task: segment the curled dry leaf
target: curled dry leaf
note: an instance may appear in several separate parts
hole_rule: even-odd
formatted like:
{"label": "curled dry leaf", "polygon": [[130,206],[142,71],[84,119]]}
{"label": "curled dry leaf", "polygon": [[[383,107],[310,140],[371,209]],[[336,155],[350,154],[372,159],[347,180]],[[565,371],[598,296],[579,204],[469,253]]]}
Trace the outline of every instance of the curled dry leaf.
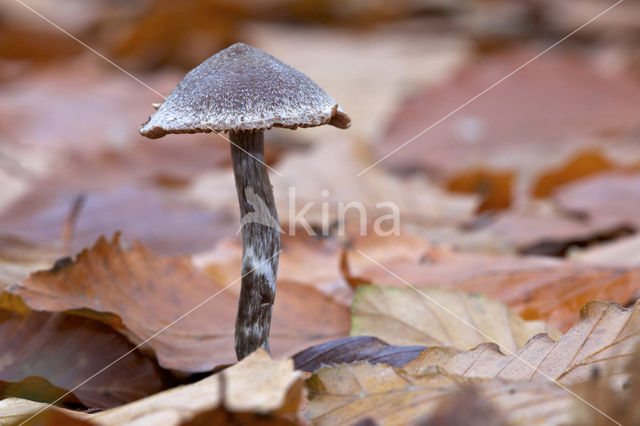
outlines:
{"label": "curled dry leaf", "polygon": [[89,416],[91,422],[100,425],[109,426],[113,425],[134,424],[138,426],[149,425],[156,425],[160,419],[165,426],[177,425],[190,420],[200,414],[221,407],[234,412],[248,412],[264,414],[295,416],[304,397],[303,373],[294,370],[293,361],[289,359],[273,360],[264,350],[260,349],[235,365],[195,383],[174,388],[126,405]]}
{"label": "curled dry leaf", "polygon": [[[98,321],[64,313],[53,313],[29,311],[16,296],[2,296],[2,307],[0,311],[0,339],[2,343],[3,361],[0,365],[0,396],[14,396],[50,402],[57,399],[112,362],[135,348],[129,341],[110,327]],[[61,402],[79,402],[91,408],[105,408],[117,406],[152,394],[162,389],[163,384],[156,364],[138,351],[132,351],[112,368],[106,370],[77,389]]]}
{"label": "curled dry leaf", "polygon": [[359,361],[366,361],[373,364],[382,363],[399,367],[415,359],[424,350],[424,346],[393,346],[375,337],[367,336],[353,336],[345,338],[334,340],[309,348],[296,354],[293,358],[296,368],[304,371],[313,372],[325,366],[343,363],[353,363]]}
{"label": "curled dry leaf", "polygon": [[468,350],[484,342],[495,342],[507,350],[513,352],[524,346],[530,338],[539,333],[546,332],[558,335],[552,328],[539,321],[524,321],[502,303],[488,299],[481,295],[467,294],[460,291],[434,288],[423,289],[388,287],[362,286],[357,289],[352,308],[352,335],[370,335],[375,336],[395,345],[449,346],[459,350]]}
{"label": "curled dry leaf", "polygon": [[[192,372],[207,371],[220,364],[232,363],[235,359],[233,340],[239,285],[240,269],[227,281],[212,279],[194,267],[189,258],[161,256],[155,254],[137,242],[128,250],[122,248],[117,235],[111,243],[102,237],[92,248],[80,253],[75,260],[53,270],[37,272],[11,290],[23,297],[28,305],[37,310],[59,311],[86,308],[118,315],[122,322],[109,323],[124,333],[136,344],[150,338],[147,343],[155,352],[161,365],[166,368]],[[348,335],[349,312],[347,307],[312,288],[281,280],[278,284],[278,302],[275,306],[271,330],[273,352],[277,355],[294,353],[311,345]],[[104,315],[100,319],[111,321],[111,317]]]}
{"label": "curled dry leaf", "polygon": [[[495,345],[485,344],[471,350],[454,356],[442,366],[450,373],[467,377],[533,381],[546,381],[550,378],[566,385],[571,385],[589,380],[593,375],[618,376],[619,386],[626,368],[634,353],[634,349],[640,341],[640,304],[636,304],[632,309],[624,308],[614,303],[590,302],[582,308],[580,320],[566,334],[556,342],[544,334],[536,336],[514,355],[503,355]],[[413,363],[420,364],[420,356]]]}
{"label": "curled dry leaf", "polygon": [[573,401],[570,395],[552,383],[519,383],[499,381],[466,380],[460,377],[443,373],[436,370],[414,374],[402,369],[381,364],[357,363],[322,368],[308,380],[309,398],[307,417],[315,425],[352,424],[369,417],[384,425],[409,424],[434,414],[443,401],[460,391],[462,383],[474,383],[477,393],[500,411],[508,423],[531,424],[542,420],[547,424],[567,424],[571,418],[569,412]]}

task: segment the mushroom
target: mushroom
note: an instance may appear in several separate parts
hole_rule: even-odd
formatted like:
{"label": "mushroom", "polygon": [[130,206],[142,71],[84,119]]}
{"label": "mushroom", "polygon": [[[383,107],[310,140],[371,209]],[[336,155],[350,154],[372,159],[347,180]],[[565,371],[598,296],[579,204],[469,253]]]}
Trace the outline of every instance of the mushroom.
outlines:
{"label": "mushroom", "polygon": [[139,131],[142,135],[154,139],[170,133],[228,132],[231,149],[232,162],[242,221],[243,248],[241,290],[235,328],[235,350],[239,360],[261,347],[270,352],[268,337],[276,288],[276,280],[280,247],[280,229],[273,194],[264,159],[264,130],[277,126],[292,129],[328,124],[344,129],[350,127],[350,119],[332,98],[307,76],[259,49],[241,43],[237,43],[212,56],[187,74]]}

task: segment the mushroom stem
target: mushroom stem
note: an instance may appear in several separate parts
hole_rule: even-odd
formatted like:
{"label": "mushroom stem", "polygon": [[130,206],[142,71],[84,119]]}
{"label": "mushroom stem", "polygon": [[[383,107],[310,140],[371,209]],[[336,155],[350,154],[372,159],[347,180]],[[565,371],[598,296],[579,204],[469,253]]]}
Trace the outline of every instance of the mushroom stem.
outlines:
{"label": "mushroom stem", "polygon": [[276,280],[278,264],[278,255],[280,248],[280,228],[272,189],[264,161],[264,131],[230,131],[232,161],[241,214],[243,246],[241,290],[235,328],[235,348],[238,361],[261,347],[270,353],[269,342],[269,334],[272,311],[276,290]]}

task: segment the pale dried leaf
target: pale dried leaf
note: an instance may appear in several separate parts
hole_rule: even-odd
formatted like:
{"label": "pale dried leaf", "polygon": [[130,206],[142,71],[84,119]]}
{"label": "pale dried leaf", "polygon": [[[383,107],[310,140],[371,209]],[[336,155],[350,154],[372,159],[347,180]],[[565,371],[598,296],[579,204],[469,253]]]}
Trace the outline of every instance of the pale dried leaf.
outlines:
{"label": "pale dried leaf", "polygon": [[352,307],[352,335],[373,335],[394,345],[450,346],[460,350],[467,350],[485,342],[495,342],[509,351],[514,351],[524,346],[529,339],[539,333],[546,332],[557,333],[550,327],[540,321],[525,321],[503,304],[480,295],[468,294],[459,291],[434,288],[424,289],[363,286],[357,290]]}
{"label": "pale dried leaf", "polygon": [[309,390],[309,403],[307,417],[314,425],[353,424],[368,417],[383,425],[409,424],[433,413],[442,402],[460,390],[463,383],[474,383],[479,394],[503,413],[509,423],[528,424],[543,421],[547,424],[567,423],[571,419],[568,411],[573,401],[570,395],[552,383],[519,383],[500,381],[465,380],[461,377],[446,374],[433,370],[414,375],[404,370],[381,364],[358,363],[327,367],[317,372],[307,383]]}
{"label": "pale dried leaf", "polygon": [[[536,336],[529,341],[526,346],[515,354],[503,355],[495,345],[482,344],[470,351],[458,354],[441,366],[451,373],[473,378],[497,378],[509,380],[540,381],[555,380],[566,385],[571,385],[586,381],[594,375],[603,375],[607,377],[624,375],[626,366],[633,355],[634,349],[640,340],[640,303],[631,308],[624,308],[614,303],[590,302],[581,309],[581,317],[577,324],[556,342],[544,334]],[[420,364],[419,358],[413,363]]]}
{"label": "pale dried leaf", "polygon": [[[17,398],[7,398],[0,401],[0,426],[8,426],[17,424],[19,422],[23,421],[41,411],[48,409],[49,405],[44,403]],[[79,419],[85,419],[90,416],[80,412],[58,408],[59,407],[52,407],[49,409],[59,411],[69,416],[78,418]]]}
{"label": "pale dried leaf", "polygon": [[[177,425],[192,418],[198,414],[222,406],[232,411],[248,411],[260,413],[295,413],[299,407],[303,397],[302,373],[294,370],[293,361],[289,359],[273,360],[264,350],[260,349],[230,368],[192,384],[177,387],[120,407],[91,415],[91,421],[100,425],[125,425],[129,424],[154,426],[161,418],[164,425]],[[224,402],[221,398],[224,393]],[[222,383],[225,387],[223,393]]]}

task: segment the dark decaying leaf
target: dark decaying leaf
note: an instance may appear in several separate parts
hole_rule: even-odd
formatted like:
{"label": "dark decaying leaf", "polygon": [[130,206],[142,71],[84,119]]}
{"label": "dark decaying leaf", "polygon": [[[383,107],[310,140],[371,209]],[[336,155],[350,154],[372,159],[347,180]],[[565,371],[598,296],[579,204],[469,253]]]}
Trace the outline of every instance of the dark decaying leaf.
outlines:
{"label": "dark decaying leaf", "polygon": [[[2,349],[2,362],[0,366],[0,397],[12,396],[49,402],[56,399],[134,348],[129,341],[110,327],[98,321],[63,313],[53,313],[29,311],[23,312],[0,308],[0,345]],[[157,392],[162,389],[162,383],[157,365],[138,351],[133,351],[117,363],[78,388],[62,402],[81,403],[89,407],[104,408],[117,406]]]}
{"label": "dark decaying leaf", "polygon": [[424,346],[393,346],[375,337],[369,336],[353,336],[339,339],[317,345],[300,352],[293,356],[296,368],[304,371],[313,372],[325,366],[343,363],[350,363],[360,361],[367,361],[372,364],[381,363],[399,367],[416,358],[425,348]]}

